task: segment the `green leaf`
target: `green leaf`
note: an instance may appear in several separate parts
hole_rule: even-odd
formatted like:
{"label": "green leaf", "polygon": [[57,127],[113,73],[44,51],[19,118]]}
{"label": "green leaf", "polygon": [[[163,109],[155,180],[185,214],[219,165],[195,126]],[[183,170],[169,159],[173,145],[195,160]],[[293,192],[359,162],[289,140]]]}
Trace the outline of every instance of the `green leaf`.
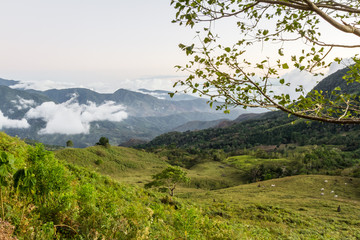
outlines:
{"label": "green leaf", "polygon": [[279,50],[278,48],[278,53],[280,56],[284,56],[283,49],[281,47]]}
{"label": "green leaf", "polygon": [[287,63],[283,63],[285,64],[282,64],[282,68],[285,69],[289,69],[289,67]]}

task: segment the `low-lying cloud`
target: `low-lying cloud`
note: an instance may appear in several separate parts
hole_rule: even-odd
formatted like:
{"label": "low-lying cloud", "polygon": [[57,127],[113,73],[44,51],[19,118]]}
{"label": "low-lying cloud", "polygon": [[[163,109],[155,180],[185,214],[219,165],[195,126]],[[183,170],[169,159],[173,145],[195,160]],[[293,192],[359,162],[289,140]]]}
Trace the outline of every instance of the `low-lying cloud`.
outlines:
{"label": "low-lying cloud", "polygon": [[31,99],[24,99],[19,96],[18,95],[16,100],[12,100],[11,102],[13,103],[15,108],[17,108],[17,110],[21,110],[30,108],[31,107],[36,105],[35,101]]}
{"label": "low-lying cloud", "polygon": [[9,118],[4,116],[1,110],[0,113],[0,129],[11,128],[29,128],[30,126],[26,119],[24,119],[24,118],[20,120],[16,119],[9,119]]}
{"label": "low-lying cloud", "polygon": [[86,104],[80,104],[76,102],[74,98],[73,98],[66,102],[59,104],[52,102],[46,102],[28,111],[25,116],[28,119],[43,119],[46,123],[46,127],[40,130],[38,134],[88,134],[90,130],[90,123],[96,121],[104,121],[106,120],[115,122],[119,122],[127,118],[127,114],[124,107],[121,105],[117,105],[113,102],[109,101],[97,106],[95,103],[89,102]]}

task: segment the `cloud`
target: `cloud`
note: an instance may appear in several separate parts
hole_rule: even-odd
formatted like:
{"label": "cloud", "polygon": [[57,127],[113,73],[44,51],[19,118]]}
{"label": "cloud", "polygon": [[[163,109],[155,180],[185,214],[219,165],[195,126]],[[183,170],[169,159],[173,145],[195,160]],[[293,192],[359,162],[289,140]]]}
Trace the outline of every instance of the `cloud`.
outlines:
{"label": "cloud", "polygon": [[78,87],[77,85],[73,83],[63,82],[57,82],[49,80],[45,80],[43,81],[22,81],[15,85],[10,86],[11,88],[16,89],[24,89],[26,90],[33,89],[41,91],[45,91],[51,89],[62,89]]}
{"label": "cloud", "polygon": [[18,95],[16,100],[12,100],[11,102],[13,103],[15,108],[17,108],[17,110],[21,110],[30,108],[31,107],[36,105],[35,101],[31,99],[27,100],[28,99],[24,99],[19,96]]}
{"label": "cloud", "polygon": [[41,80],[33,81],[22,81],[15,85],[10,86],[11,88],[18,89],[24,89],[26,90],[33,89],[41,91],[45,91],[51,89],[81,88],[87,88],[98,92],[105,93],[112,93],[121,88],[135,91],[138,89],[145,88],[151,90],[161,90],[174,91],[173,86],[176,81],[180,79],[184,79],[185,76],[172,75],[174,76],[156,76],[143,78],[129,79],[120,79],[112,77],[108,79],[104,79],[100,77],[98,80],[90,80],[86,78],[77,80],[72,82],[62,81]]}
{"label": "cloud", "polygon": [[24,118],[20,120],[14,119],[9,119],[9,118],[4,116],[1,110],[0,113],[0,129],[7,128],[29,128],[30,126],[26,119],[24,119]]}
{"label": "cloud", "polygon": [[127,114],[124,107],[121,105],[117,105],[113,102],[109,101],[98,106],[94,103],[90,102],[81,105],[76,102],[76,97],[74,97],[66,102],[61,104],[57,104],[53,102],[46,102],[36,107],[31,109],[27,112],[25,117],[28,119],[33,119],[42,118],[46,123],[46,127],[40,130],[38,134],[69,134],[67,135],[76,134],[88,134],[90,130],[90,123],[96,121],[104,121],[106,120],[115,122],[119,122],[127,118]]}

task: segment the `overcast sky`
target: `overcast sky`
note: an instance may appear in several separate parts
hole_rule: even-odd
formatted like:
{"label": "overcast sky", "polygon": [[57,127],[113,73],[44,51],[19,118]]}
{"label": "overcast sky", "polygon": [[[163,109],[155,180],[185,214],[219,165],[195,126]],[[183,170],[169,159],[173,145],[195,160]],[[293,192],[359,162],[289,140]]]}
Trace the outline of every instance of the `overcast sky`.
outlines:
{"label": "overcast sky", "polygon": [[[65,86],[70,87],[87,87],[102,92],[112,92],[121,87],[131,89],[145,88],[152,89],[169,89],[175,80],[182,76],[176,71],[173,66],[186,63],[186,57],[178,48],[179,43],[191,43],[195,35],[195,31],[171,23],[175,13],[168,0],[63,0],[59,1],[39,0],[5,0],[1,2],[0,15],[0,27],[1,31],[0,44],[0,78],[37,82],[38,87],[48,88]],[[229,30],[227,38],[233,36],[234,32]]]}
{"label": "overcast sky", "polygon": [[42,81],[48,84],[61,81],[71,84],[82,84],[102,88],[127,86],[137,79],[149,79],[157,79],[172,78],[179,74],[175,71],[174,66],[185,62],[185,58],[177,46],[181,42],[193,40],[194,32],[171,23],[174,11],[170,5],[170,1],[162,0],[151,1],[147,0],[63,0],[59,1],[37,0],[2,1],[0,12],[0,27],[1,31],[0,44],[0,78],[30,81]]}

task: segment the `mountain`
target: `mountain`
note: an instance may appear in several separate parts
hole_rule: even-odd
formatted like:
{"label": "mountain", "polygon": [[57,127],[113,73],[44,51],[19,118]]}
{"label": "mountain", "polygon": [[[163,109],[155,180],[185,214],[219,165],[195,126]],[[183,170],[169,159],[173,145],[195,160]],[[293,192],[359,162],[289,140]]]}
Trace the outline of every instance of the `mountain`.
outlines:
{"label": "mountain", "polygon": [[[70,89],[53,89],[42,92],[38,92],[38,94],[43,94],[52,100],[57,103],[63,103],[76,96],[76,99],[79,104],[86,104],[90,101],[99,105],[106,101],[111,101],[126,106],[127,113],[131,116],[137,117],[166,116],[180,113],[195,112],[219,113],[209,107],[204,99],[190,97],[193,100],[185,100],[173,101],[162,99],[146,94],[132,91],[124,89],[120,89],[111,94],[104,94],[83,88],[72,88]],[[236,114],[230,115],[229,118],[233,118],[238,115],[236,110]]]}
{"label": "mountain", "polygon": [[1,78],[0,79],[0,86],[10,86],[15,85],[21,82],[13,80],[8,80]]}
{"label": "mountain", "polygon": [[163,99],[176,101],[189,100],[193,100],[198,98],[193,96],[187,94],[181,93],[179,93],[175,94],[172,98],[171,96],[170,98],[169,91],[159,90],[152,90],[142,89],[138,89],[139,92],[142,93],[151,95],[160,99]]}
{"label": "mountain", "polygon": [[15,119],[21,119],[31,106],[39,105],[44,102],[51,101],[48,97],[41,95],[20,90],[14,89],[4,85],[0,85],[0,109],[2,113],[10,118]]}
{"label": "mountain", "polygon": [[[191,121],[212,121],[225,118],[235,119],[241,111],[233,111],[230,115],[226,115],[209,107],[204,99],[182,96],[186,100],[160,99],[151,95],[124,89],[120,89],[112,93],[99,93],[85,88],[53,89],[45,91],[15,89],[8,87],[19,82],[3,79],[0,83],[0,110],[4,117],[0,116],[0,129],[8,134],[38,141],[52,145],[64,145],[67,140],[72,140],[76,147],[84,147],[94,145],[102,135],[110,139],[111,144],[117,145],[132,139],[138,139],[142,141],[148,141],[159,135]],[[165,94],[165,91],[147,91],[142,88],[142,92],[157,93]]]}
{"label": "mountain", "polygon": [[183,132],[190,131],[201,130],[210,128],[218,126],[221,123],[229,121],[225,119],[217,119],[219,120],[207,121],[190,121],[171,130],[172,131]]}
{"label": "mountain", "polygon": [[[360,141],[360,126],[356,125],[339,125],[306,120],[293,117],[288,117],[288,115],[280,111],[257,114],[246,114],[240,115],[236,120],[222,122],[215,128],[211,128],[199,131],[187,132],[182,133],[178,132],[170,132],[159,136],[148,143],[138,147],[147,148],[155,148],[165,146],[175,146],[179,148],[221,149],[228,151],[232,151],[260,145],[271,145],[278,146],[282,144],[295,144],[299,145],[318,144],[330,144],[337,145],[346,150],[351,150],[360,149],[359,143]],[[326,92],[332,91],[335,87],[340,86],[344,92],[353,93],[360,92],[360,83],[347,84],[342,78],[347,71],[343,69],[323,79],[314,89]]]}
{"label": "mountain", "polygon": [[343,81],[343,77],[349,70],[349,68],[345,68],[340,70],[339,70],[325,78],[317,84],[314,88],[314,90],[321,90],[328,93],[328,94],[332,92],[336,87],[340,87],[342,92],[350,94],[359,94],[360,92],[360,84],[359,82],[355,82],[348,84],[344,79]]}

